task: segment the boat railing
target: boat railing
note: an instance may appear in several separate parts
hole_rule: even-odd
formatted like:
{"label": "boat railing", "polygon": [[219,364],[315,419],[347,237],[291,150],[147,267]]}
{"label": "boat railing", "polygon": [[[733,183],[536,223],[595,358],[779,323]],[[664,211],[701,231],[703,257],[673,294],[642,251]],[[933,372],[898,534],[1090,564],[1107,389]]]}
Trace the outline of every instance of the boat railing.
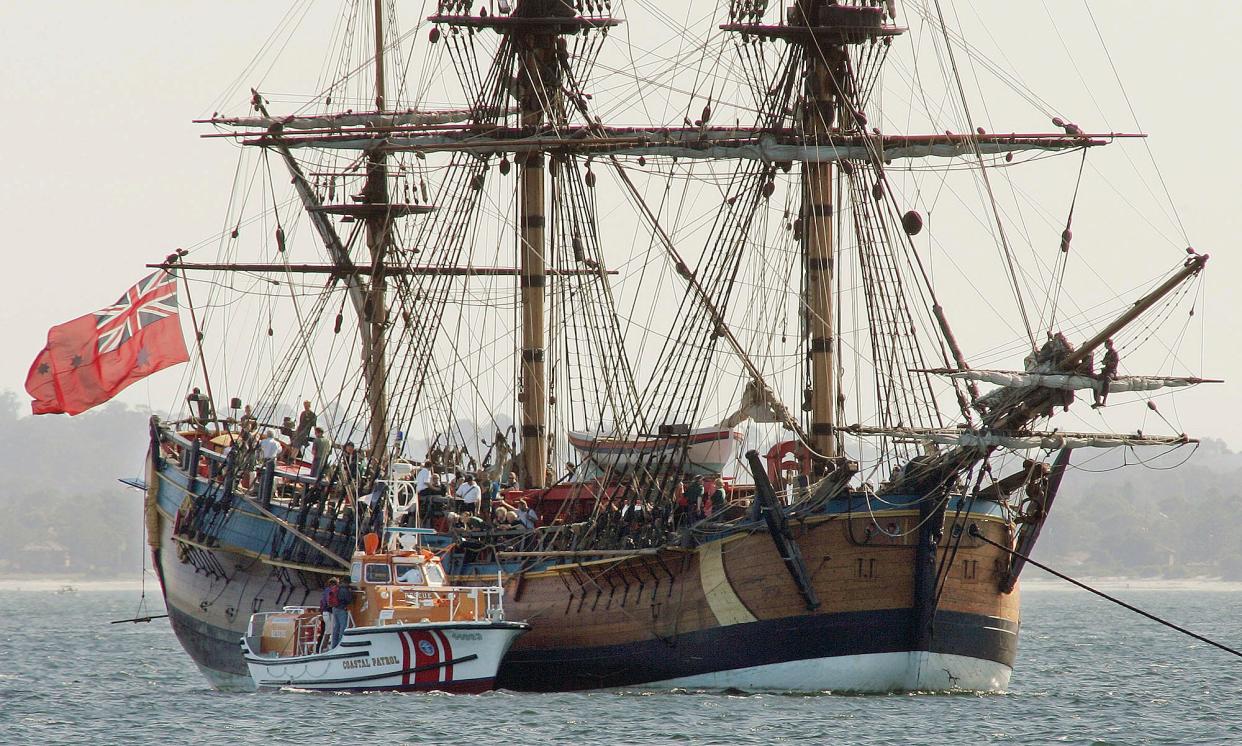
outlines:
{"label": "boat railing", "polygon": [[460,621],[504,621],[503,602],[503,586],[414,586],[397,584],[382,586],[377,589],[379,604],[377,620],[380,625],[410,622],[408,615],[397,615],[398,610],[423,610],[427,616],[417,619]]}
{"label": "boat railing", "polygon": [[323,616],[317,607],[297,606],[286,606],[282,610],[256,613],[249,620],[245,637],[246,646],[254,654],[265,657],[293,657],[309,655],[319,652],[324,630]]}

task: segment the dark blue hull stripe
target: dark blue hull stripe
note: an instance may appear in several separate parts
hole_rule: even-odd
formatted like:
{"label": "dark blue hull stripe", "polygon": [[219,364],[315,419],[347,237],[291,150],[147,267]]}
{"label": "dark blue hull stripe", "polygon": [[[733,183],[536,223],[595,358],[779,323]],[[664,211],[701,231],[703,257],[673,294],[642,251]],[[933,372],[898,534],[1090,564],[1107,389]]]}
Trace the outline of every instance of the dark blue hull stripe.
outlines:
{"label": "dark blue hull stripe", "polygon": [[[879,611],[810,615],[726,626],[684,634],[668,641],[656,640],[589,648],[557,649],[511,649],[498,673],[497,688],[536,691],[561,691],[637,685],[722,671],[803,660],[869,654],[913,651],[913,611],[907,608]],[[1017,624],[1000,618],[941,611],[937,615],[930,651],[1002,663],[1012,668],[1017,648]]]}

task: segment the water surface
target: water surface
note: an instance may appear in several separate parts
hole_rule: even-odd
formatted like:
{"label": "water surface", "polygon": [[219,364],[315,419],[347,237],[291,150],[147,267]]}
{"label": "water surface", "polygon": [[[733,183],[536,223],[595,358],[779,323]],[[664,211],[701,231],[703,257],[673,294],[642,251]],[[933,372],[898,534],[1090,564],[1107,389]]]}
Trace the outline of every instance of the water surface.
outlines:
{"label": "water surface", "polygon": [[[1076,589],[1027,591],[1018,661],[1009,693],[994,695],[915,694],[866,696],[617,691],[563,694],[495,692],[479,696],[386,693],[342,695],[288,691],[253,694],[213,692],[178,645],[165,619],[146,624],[109,625],[110,620],[136,616],[138,591],[8,592],[0,615],[8,634],[0,643],[0,739],[5,743],[139,744],[398,743],[443,744],[574,744],[686,743],[705,744],[840,743],[873,744],[1009,743],[1128,744],[1242,744],[1242,660],[1180,635]],[[1242,593],[1195,589],[1121,590],[1115,592],[1127,601],[1237,648],[1242,648]],[[163,613],[158,596],[148,595],[154,613]]]}

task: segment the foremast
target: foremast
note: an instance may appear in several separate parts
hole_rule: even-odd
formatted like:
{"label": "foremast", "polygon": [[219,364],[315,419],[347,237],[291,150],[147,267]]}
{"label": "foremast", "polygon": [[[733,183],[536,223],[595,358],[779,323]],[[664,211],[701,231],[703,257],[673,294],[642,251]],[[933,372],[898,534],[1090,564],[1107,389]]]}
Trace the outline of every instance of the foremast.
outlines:
{"label": "foremast", "polygon": [[[458,30],[490,29],[504,37],[499,55],[513,55],[517,67],[512,94],[518,103],[517,115],[520,136],[537,136],[536,146],[515,154],[518,167],[518,213],[519,297],[521,320],[519,353],[520,457],[522,483],[530,489],[547,486],[550,445],[548,426],[550,399],[545,360],[547,352],[546,313],[549,244],[547,238],[547,182],[551,151],[562,157],[558,134],[569,129],[563,82],[570,61],[565,37],[620,23],[608,16],[581,14],[568,0],[517,0],[510,12],[506,6],[500,13],[472,15],[467,7],[441,3],[439,13],[428,20]],[[481,119],[487,115],[489,107],[478,105],[474,114]],[[512,150],[505,142],[495,151]],[[605,10],[607,2],[591,10]]]}
{"label": "foremast", "polygon": [[[392,216],[387,209],[377,208],[369,212],[365,220],[366,239],[372,270],[364,311],[365,315],[360,321],[366,330],[362,335],[362,349],[365,387],[370,415],[368,429],[371,447],[371,461],[376,464],[383,456],[387,447],[388,437],[386,288],[385,259],[391,239]],[[367,154],[367,178],[364,190],[365,201],[373,205],[387,206],[389,202],[388,175],[388,156],[386,150],[376,147]],[[377,114],[382,118],[385,109],[386,89],[384,57],[384,33],[382,0],[373,0],[374,30],[375,99]]]}
{"label": "foremast", "polygon": [[[802,163],[802,245],[805,276],[804,305],[807,321],[807,355],[809,366],[808,385],[804,405],[810,414],[810,437],[819,461],[837,455],[837,436],[835,432],[834,320],[833,315],[834,237],[834,167],[832,161]],[[839,105],[837,92],[844,77],[844,49],[836,44],[825,47],[805,42],[805,127],[808,138],[814,142],[827,139]],[[825,0],[798,0],[795,20],[809,26],[809,20],[816,17]]]}

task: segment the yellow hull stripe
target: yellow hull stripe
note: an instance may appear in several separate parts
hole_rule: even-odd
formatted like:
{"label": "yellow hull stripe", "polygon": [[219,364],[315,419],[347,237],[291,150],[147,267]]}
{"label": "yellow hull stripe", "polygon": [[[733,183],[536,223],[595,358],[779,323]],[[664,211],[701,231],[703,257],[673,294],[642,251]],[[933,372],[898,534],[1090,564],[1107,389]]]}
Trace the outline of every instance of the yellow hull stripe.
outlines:
{"label": "yellow hull stripe", "polygon": [[700,579],[707,602],[720,626],[758,621],[756,617],[747,609],[730,584],[723,563],[723,546],[731,540],[713,541],[702,547],[699,553]]}

